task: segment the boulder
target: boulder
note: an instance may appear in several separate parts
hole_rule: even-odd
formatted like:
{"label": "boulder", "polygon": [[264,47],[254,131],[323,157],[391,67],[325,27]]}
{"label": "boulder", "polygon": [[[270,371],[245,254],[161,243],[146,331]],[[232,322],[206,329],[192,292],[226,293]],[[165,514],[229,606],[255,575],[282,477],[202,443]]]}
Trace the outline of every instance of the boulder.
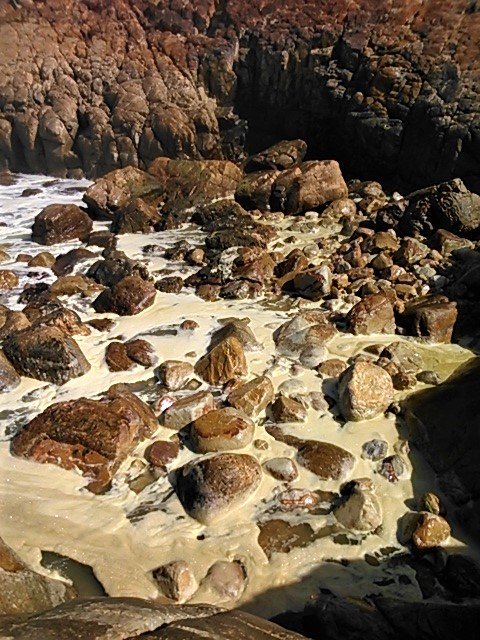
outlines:
{"label": "boulder", "polygon": [[97,293],[102,290],[102,286],[98,284],[92,279],[82,274],[77,274],[73,275],[65,275],[58,278],[50,285],[50,292],[52,295],[59,296],[63,295],[70,296],[79,294],[83,297],[89,297]]}
{"label": "boulder", "polygon": [[125,389],[112,387],[106,395],[100,400],[81,398],[75,400],[53,404],[31,421],[15,437],[12,442],[12,454],[39,462],[55,464],[67,469],[77,468],[89,481],[88,487],[92,492],[99,493],[108,488],[113,476],[123,460],[131,453],[139,441],[146,437],[151,436],[158,426],[156,417],[146,404]]}
{"label": "boulder", "polygon": [[360,421],[370,419],[384,412],[393,401],[393,386],[391,376],[383,369],[372,363],[359,361],[349,367],[341,376],[338,390],[340,411],[346,420]]}
{"label": "boulder", "polygon": [[4,339],[16,332],[26,328],[31,324],[27,316],[22,311],[16,311],[6,310],[5,315],[0,315],[0,340]]}
{"label": "boulder", "polygon": [[418,520],[412,535],[412,542],[416,548],[422,550],[437,547],[448,540],[451,532],[448,522],[441,516],[424,511],[419,514]]}
{"label": "boulder", "polygon": [[75,340],[55,327],[41,326],[29,327],[12,334],[5,340],[3,346],[4,352],[19,374],[60,385],[65,383],[69,380],[85,374],[90,369],[90,365],[83,354]]}
{"label": "boulder", "polygon": [[334,509],[334,514],[338,522],[347,529],[353,532],[371,532],[378,528],[382,522],[382,512],[380,503],[373,490],[373,484],[367,477],[359,480],[353,480],[349,485],[347,495],[343,502]]}
{"label": "boulder", "polygon": [[311,311],[305,311],[300,313],[292,319],[287,321],[276,330],[273,335],[277,350],[282,355],[294,358],[299,358],[304,350],[313,347],[323,347],[336,335],[337,329],[329,321],[323,312],[313,310]]}
{"label": "boulder", "polygon": [[154,199],[159,198],[164,190],[164,186],[152,175],[132,166],[129,166],[109,172],[88,188],[83,197],[84,201],[93,217],[112,219],[116,211],[135,198]]}
{"label": "boulder", "polygon": [[233,335],[224,339],[209,350],[195,365],[195,373],[209,384],[217,386],[228,382],[233,379],[246,375],[248,371],[244,350],[240,341]]}
{"label": "boulder", "polygon": [[95,253],[83,247],[78,247],[80,248],[73,249],[63,254],[58,255],[52,267],[53,273],[57,276],[62,276],[72,272],[75,266],[80,263],[91,259],[95,257]]}
{"label": "boulder", "polygon": [[212,457],[188,464],[180,469],[177,474],[177,484],[176,488],[179,499],[188,514],[203,524],[210,524],[242,505],[250,498],[259,486],[262,475],[261,467],[255,458],[245,454],[220,453]]}
{"label": "boulder", "polygon": [[226,338],[231,337],[235,337],[241,344],[245,352],[252,352],[261,349],[261,346],[258,342],[252,330],[248,325],[249,319],[231,319],[225,323],[222,327],[214,332],[211,339],[211,346],[215,346],[221,342]]}
{"label": "boulder", "polygon": [[111,227],[111,231],[116,234],[135,233],[149,233],[154,231],[156,225],[160,223],[161,218],[155,206],[146,202],[141,198],[135,198],[123,206],[116,210],[113,216]]}
{"label": "boulder", "polygon": [[129,258],[124,255],[117,257],[110,257],[104,260],[100,260],[94,263],[88,270],[86,275],[97,283],[104,286],[111,287],[127,276],[137,276],[147,281],[151,279],[147,269],[144,264]]}
{"label": "boulder", "polygon": [[163,420],[164,426],[171,429],[180,430],[198,418],[215,408],[215,402],[212,394],[201,390],[200,392],[184,397],[174,402],[166,408],[163,414]]}
{"label": "boulder", "polygon": [[185,561],[177,560],[169,563],[158,568],[153,571],[153,577],[158,584],[162,593],[168,598],[179,603],[183,603],[189,600],[194,594],[198,588],[198,584],[190,567]]}
{"label": "boulder", "polygon": [[366,296],[352,307],[347,317],[348,326],[350,331],[356,335],[360,334],[387,333],[395,333],[396,326],[393,306],[387,296],[380,294],[371,294]]}
{"label": "boulder", "polygon": [[9,290],[14,288],[18,285],[19,281],[19,277],[14,271],[8,270],[0,270],[0,291],[5,290]]}
{"label": "boulder", "polygon": [[433,342],[447,343],[451,341],[452,335],[458,314],[455,302],[451,302],[444,296],[438,295],[424,297],[418,298],[407,304],[399,320],[406,328],[410,335],[424,337]]}
{"label": "boulder", "polygon": [[227,407],[211,411],[194,420],[191,427],[191,437],[196,451],[200,453],[204,453],[239,449],[245,447],[252,441],[255,429],[255,426],[251,419],[240,411],[231,407]]}
{"label": "boulder", "polygon": [[182,361],[172,360],[166,360],[156,369],[156,375],[160,382],[170,390],[177,390],[182,388],[194,374],[194,368],[190,363]]}
{"label": "boulder", "polygon": [[99,313],[106,312],[115,313],[122,316],[128,316],[138,314],[153,304],[155,299],[156,291],[155,287],[152,282],[148,282],[137,276],[133,275],[125,277],[110,288],[106,289],[94,300],[93,305],[94,310]]}
{"label": "boulder", "polygon": [[77,239],[82,241],[86,241],[92,229],[92,220],[85,211],[73,204],[52,204],[44,208],[35,218],[32,228],[32,240],[40,244],[47,245],[51,245]]}
{"label": "boulder", "polygon": [[269,205],[273,185],[280,172],[274,170],[267,170],[265,171],[257,171],[246,174],[238,184],[235,195],[235,199],[247,210],[255,209],[266,210]]}
{"label": "boulder", "polygon": [[21,379],[17,372],[13,366],[5,356],[2,350],[0,350],[0,393],[7,393],[17,387],[20,383]]}
{"label": "boulder", "polygon": [[274,389],[271,380],[266,376],[260,376],[244,384],[237,386],[228,396],[228,403],[232,406],[242,411],[250,417],[256,417],[273,401],[274,395]]}
{"label": "boulder", "polygon": [[247,160],[245,166],[245,171],[248,172],[270,169],[284,170],[294,165],[300,164],[306,155],[307,149],[307,145],[303,140],[297,139],[295,140],[283,140],[273,145],[262,151],[250,156]]}

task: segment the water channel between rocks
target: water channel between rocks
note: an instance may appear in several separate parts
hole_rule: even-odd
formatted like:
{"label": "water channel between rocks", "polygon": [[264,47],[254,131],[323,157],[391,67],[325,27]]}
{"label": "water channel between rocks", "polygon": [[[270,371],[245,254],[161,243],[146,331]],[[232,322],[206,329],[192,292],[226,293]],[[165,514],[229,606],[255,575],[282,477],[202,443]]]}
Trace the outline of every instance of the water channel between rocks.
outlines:
{"label": "water channel between rocks", "polygon": [[[60,387],[23,377],[20,387],[0,397],[0,534],[28,564],[45,573],[41,552],[53,552],[93,568],[97,580],[109,595],[155,598],[159,595],[151,570],[172,560],[187,560],[199,583],[216,560],[239,560],[246,569],[247,585],[240,599],[230,603],[202,586],[190,602],[209,602],[241,607],[268,618],[287,609],[301,609],[320,586],[351,596],[379,593],[410,599],[422,598],[413,570],[404,565],[396,568],[380,561],[386,556],[404,551],[397,539],[397,524],[412,498],[411,463],[415,464],[417,498],[420,490],[438,491],[433,473],[415,452],[411,455],[406,475],[394,485],[377,473],[377,465],[361,458],[361,444],[376,437],[388,441],[390,455],[403,435],[393,413],[364,422],[340,424],[331,412],[309,409],[305,423],[288,425],[288,432],[303,438],[320,439],[341,446],[356,456],[351,478],[370,477],[383,507],[383,527],[379,533],[343,545],[334,536],[321,534],[334,524],[334,515],[279,511],[277,496],[286,487],[264,472],[259,489],[244,506],[233,511],[217,523],[206,526],[187,516],[171,486],[171,474],[131,490],[132,478],[144,475],[143,454],[151,440],[168,438],[174,433],[161,425],[153,438],[138,445],[136,452],[123,463],[108,494],[95,495],[84,489],[86,481],[79,473],[14,457],[10,453],[10,436],[53,402],[81,397],[96,397],[117,382],[138,383],[138,396],[148,400],[154,396],[153,367],[111,374],[104,360],[105,347],[112,338],[145,337],[153,346],[159,362],[171,358],[194,363],[205,351],[211,334],[223,318],[247,318],[262,350],[246,354],[251,375],[269,375],[276,389],[287,380],[294,380],[300,391],[322,391],[323,380],[312,370],[292,366],[292,361],[276,355],[272,332],[298,311],[299,305],[276,304],[265,299],[206,302],[191,293],[157,293],[155,304],[136,317],[109,316],[116,322],[111,331],[75,337],[91,365],[90,372]],[[0,187],[0,245],[12,247],[12,260],[1,265],[20,274],[19,285],[0,300],[15,309],[27,275],[48,284],[56,278],[49,270],[13,262],[17,252],[38,253],[46,248],[30,241],[30,230],[35,215],[48,204],[57,202],[80,204],[86,181],[52,180],[42,176],[18,176],[14,184]],[[202,233],[194,225],[177,230],[148,234],[119,236],[118,248],[132,258],[144,261],[153,275],[166,269],[169,275],[189,275],[191,268],[162,258],[162,249],[182,239],[201,241]],[[307,522],[313,532],[312,539],[286,553],[274,553],[269,560],[258,543],[258,522],[277,517],[294,524]],[[458,345],[417,345],[429,369],[436,371],[443,380],[472,354]],[[323,228],[314,213],[302,219],[282,218],[280,239],[294,234],[299,245],[322,235],[338,241],[339,228]],[[397,341],[399,336],[385,335],[354,336],[340,333],[328,345],[329,356],[346,360],[370,345]],[[255,438],[269,443],[264,451],[251,444],[243,450],[263,462],[273,457],[292,456],[292,447],[271,437],[260,420],[256,424]],[[292,487],[313,490],[338,491],[338,482],[322,480],[302,466]],[[81,595],[102,591],[87,571],[68,564]],[[69,297],[69,305],[84,321],[95,316],[90,298]],[[194,454],[185,446],[172,465],[172,471],[194,458]],[[194,332],[178,330],[182,320],[194,319],[200,327]],[[55,255],[80,245],[79,241],[50,247]],[[146,255],[141,248],[149,244],[160,245],[157,252]],[[41,193],[20,197],[25,188],[41,189]],[[98,256],[75,267],[82,273]],[[302,308],[318,308],[318,303],[302,301]],[[465,544],[452,537],[448,545],[457,548]],[[290,241],[287,248],[280,243],[275,249],[286,251],[296,246]],[[107,229],[109,224],[96,222],[93,230]]]}

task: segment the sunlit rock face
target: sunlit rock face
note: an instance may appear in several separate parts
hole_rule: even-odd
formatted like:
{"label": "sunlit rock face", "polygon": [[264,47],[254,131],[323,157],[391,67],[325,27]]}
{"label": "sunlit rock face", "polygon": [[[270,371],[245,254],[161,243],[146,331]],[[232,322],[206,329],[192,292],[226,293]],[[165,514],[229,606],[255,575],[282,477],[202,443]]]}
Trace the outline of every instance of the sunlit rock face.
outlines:
{"label": "sunlit rock face", "polygon": [[98,176],[123,165],[146,167],[159,155],[180,158],[237,158],[245,152],[248,128],[253,147],[284,138],[308,139],[311,156],[335,157],[348,169],[402,180],[411,185],[423,185],[461,176],[472,187],[477,173],[480,150],[479,100],[475,92],[480,62],[477,55],[479,34],[478,8],[473,2],[402,0],[319,1],[275,0],[269,3],[209,0],[179,4],[168,0],[52,0],[42,3],[0,1],[0,70],[3,79],[0,106],[0,167],[16,171],[39,172],[62,176]]}

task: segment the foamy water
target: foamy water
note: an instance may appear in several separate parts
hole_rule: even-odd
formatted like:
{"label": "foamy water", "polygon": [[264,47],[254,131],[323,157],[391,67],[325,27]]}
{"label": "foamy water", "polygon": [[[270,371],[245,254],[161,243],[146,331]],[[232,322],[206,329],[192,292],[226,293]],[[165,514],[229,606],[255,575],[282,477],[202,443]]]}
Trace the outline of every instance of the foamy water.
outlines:
{"label": "foamy water", "polygon": [[[297,311],[277,310],[259,300],[205,302],[187,290],[179,294],[157,293],[155,304],[138,316],[121,318],[110,313],[116,325],[108,332],[74,337],[92,366],[87,374],[60,387],[23,377],[20,387],[0,397],[0,535],[28,562],[45,573],[40,563],[41,550],[57,552],[90,566],[109,595],[157,598],[159,593],[150,571],[167,562],[181,559],[189,562],[199,583],[216,560],[241,560],[247,570],[247,587],[238,602],[223,602],[214,594],[201,588],[191,601],[243,607],[267,617],[288,609],[300,609],[319,586],[352,596],[381,593],[415,599],[422,598],[412,570],[372,566],[362,561],[366,553],[381,558],[380,548],[392,547],[404,551],[396,539],[397,521],[408,509],[406,503],[413,495],[409,463],[405,477],[394,485],[375,472],[376,464],[360,458],[362,443],[375,437],[388,440],[390,456],[399,437],[393,416],[341,426],[330,412],[323,413],[310,409],[305,424],[287,426],[289,432],[302,437],[335,443],[353,453],[357,459],[350,478],[371,477],[383,509],[383,531],[378,535],[371,535],[357,545],[338,545],[330,537],[320,538],[307,547],[268,558],[258,544],[258,522],[270,514],[294,523],[307,522],[316,532],[335,522],[334,515],[313,515],[306,512],[272,513],[276,494],[285,487],[265,472],[259,489],[245,506],[233,510],[227,517],[207,527],[186,515],[172,487],[170,474],[153,482],[136,495],[125,481],[142,468],[143,451],[154,439],[168,439],[174,432],[161,426],[151,440],[140,443],[134,455],[124,462],[109,493],[97,497],[84,488],[86,482],[78,473],[13,457],[8,450],[11,435],[54,401],[99,395],[115,383],[153,380],[153,370],[137,366],[126,372],[110,373],[104,360],[105,346],[114,338],[144,337],[153,345],[159,363],[168,358],[194,362],[205,352],[211,334],[223,317],[251,318],[250,326],[263,349],[247,354],[250,375],[269,374],[276,388],[293,377],[303,384],[305,392],[322,390],[322,380],[314,371],[301,368],[293,376],[292,361],[277,356],[271,333]],[[0,188],[0,243],[13,259],[1,264],[1,268],[12,269],[20,275],[20,284],[0,301],[14,309],[22,308],[16,301],[27,280],[51,283],[56,279],[50,270],[13,262],[18,252],[33,254],[48,250],[56,255],[80,245],[78,241],[47,248],[30,242],[30,230],[35,214],[52,202],[80,203],[86,181],[51,180],[42,176],[19,176],[15,184]],[[181,239],[201,243],[202,234],[194,226],[175,231],[119,237],[118,248],[130,257],[143,261],[155,276],[191,274],[192,268],[166,261],[160,253],[144,255],[142,247],[151,243],[166,247]],[[457,345],[419,346],[429,366],[444,377],[472,355]],[[340,333],[328,346],[329,357],[349,358],[370,344],[398,341],[398,336],[355,337]],[[254,438],[268,441],[268,450],[259,450],[250,445],[243,450],[262,462],[277,456],[295,457],[293,448],[273,439],[258,420]],[[291,224],[297,224],[296,236],[299,246],[320,235],[331,235],[332,244],[338,240],[338,229],[298,229],[299,221],[281,220],[282,238],[292,235]],[[325,482],[298,464],[299,476],[290,486],[315,490],[339,490],[339,482]],[[418,477],[414,491],[436,490],[435,478],[419,458],[415,463]],[[95,316],[90,300],[77,296],[65,298],[66,305],[78,312],[84,321]],[[199,456],[184,447],[169,469],[170,472]],[[184,319],[194,319],[200,326],[195,332],[177,331]],[[76,266],[75,272],[84,272],[99,256],[101,248],[90,247],[99,255]],[[40,194],[20,198],[26,187],[43,189]],[[410,585],[399,581],[400,573],[411,577]],[[94,223],[94,230],[108,229],[108,223]],[[144,400],[156,394],[145,385]],[[384,586],[377,583],[387,576],[392,582]],[[462,546],[452,537],[449,546]],[[319,304],[305,304],[301,307],[319,308]],[[351,561],[343,566],[337,560]]]}

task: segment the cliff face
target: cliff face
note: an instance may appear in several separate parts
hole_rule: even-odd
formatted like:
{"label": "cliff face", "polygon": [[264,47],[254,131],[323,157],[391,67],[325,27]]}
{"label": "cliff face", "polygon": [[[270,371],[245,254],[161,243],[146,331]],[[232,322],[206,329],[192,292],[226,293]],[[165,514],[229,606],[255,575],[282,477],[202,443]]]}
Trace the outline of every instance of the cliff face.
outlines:
{"label": "cliff face", "polygon": [[480,167],[480,120],[479,75],[480,5],[471,0],[251,0],[247,3],[239,0],[47,0],[0,0],[0,167],[16,171],[45,172],[56,175],[99,175],[127,163],[145,168],[155,156],[239,158],[248,142],[252,147],[284,137],[304,137],[315,154],[338,158],[346,169],[371,175],[399,177],[410,184],[421,185],[460,176],[473,186]]}

